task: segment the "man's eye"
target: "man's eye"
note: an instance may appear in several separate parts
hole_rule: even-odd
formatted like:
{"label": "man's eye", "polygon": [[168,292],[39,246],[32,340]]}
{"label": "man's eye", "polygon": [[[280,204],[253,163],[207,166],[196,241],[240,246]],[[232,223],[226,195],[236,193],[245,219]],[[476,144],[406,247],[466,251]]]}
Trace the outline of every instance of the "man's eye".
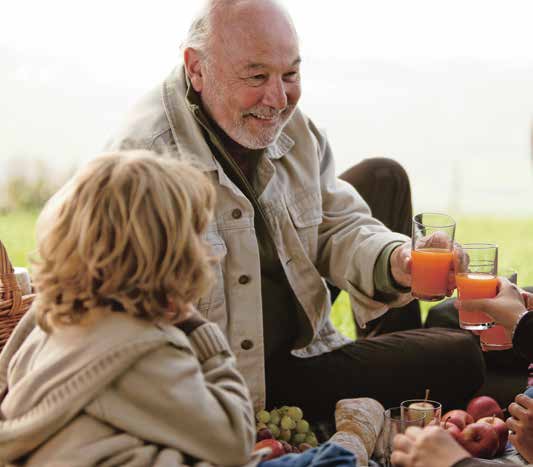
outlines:
{"label": "man's eye", "polygon": [[263,81],[266,79],[266,75],[262,74],[257,74],[259,75],[255,75],[248,77],[248,81],[249,80],[253,82],[258,82]]}
{"label": "man's eye", "polygon": [[299,76],[299,72],[295,71],[291,72],[284,74],[284,79],[289,82],[293,82],[297,80]]}

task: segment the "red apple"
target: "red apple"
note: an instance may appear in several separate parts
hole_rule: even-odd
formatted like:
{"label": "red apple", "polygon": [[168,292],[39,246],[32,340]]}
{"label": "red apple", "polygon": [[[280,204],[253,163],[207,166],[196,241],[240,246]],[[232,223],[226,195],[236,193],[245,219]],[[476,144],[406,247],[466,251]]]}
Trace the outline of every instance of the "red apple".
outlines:
{"label": "red apple", "polygon": [[476,421],[481,418],[495,416],[499,418],[504,419],[503,411],[496,400],[488,396],[480,396],[473,399],[469,402],[466,410],[472,417]]}
{"label": "red apple", "polygon": [[505,450],[507,444],[509,432],[506,422],[496,417],[485,417],[478,420],[477,422],[482,423],[487,423],[491,425],[495,430],[498,435],[499,439],[499,446],[497,451],[495,455],[498,457],[502,455]]}
{"label": "red apple", "polygon": [[493,458],[499,446],[499,439],[495,429],[490,424],[474,422],[474,423],[467,425],[461,433],[461,437],[458,442],[473,456],[488,459]]}
{"label": "red apple", "polygon": [[461,431],[468,425],[474,422],[473,418],[470,414],[463,410],[455,409],[448,412],[442,416],[442,421],[446,422],[447,421],[452,423],[457,426]]}
{"label": "red apple", "polygon": [[461,431],[454,423],[446,421],[441,421],[440,426],[451,434],[455,440],[459,442],[459,438],[461,437]]}
{"label": "red apple", "polygon": [[278,457],[284,455],[285,451],[283,445],[278,441],[274,439],[263,439],[255,444],[254,451],[256,451],[261,449],[266,448],[270,449],[270,453],[266,455],[261,460],[264,461]]}

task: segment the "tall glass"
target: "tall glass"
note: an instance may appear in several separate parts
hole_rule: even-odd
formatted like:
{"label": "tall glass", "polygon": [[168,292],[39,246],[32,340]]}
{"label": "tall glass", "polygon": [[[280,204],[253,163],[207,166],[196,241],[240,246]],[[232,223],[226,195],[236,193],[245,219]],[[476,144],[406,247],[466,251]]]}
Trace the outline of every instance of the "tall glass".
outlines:
{"label": "tall glass", "polygon": [[[492,298],[496,296],[498,283],[497,275],[498,257],[498,248],[496,244],[482,243],[468,243],[461,246],[456,252],[454,256],[455,274],[459,300],[470,299]],[[459,316],[460,328],[479,331],[490,328],[494,325],[494,321],[491,317],[480,311],[465,311],[459,307]]]}
{"label": "tall glass", "polygon": [[[480,343],[482,351],[492,351],[507,350],[513,347],[511,335],[502,325],[496,323],[492,328],[484,330],[479,332],[480,339]],[[499,276],[507,278],[511,283],[517,285],[517,271],[512,268],[505,268],[499,270]]]}
{"label": "tall glass", "polygon": [[454,239],[456,224],[453,218],[447,215],[434,213],[421,213],[413,216],[412,231],[412,267],[411,271],[412,277],[412,295],[422,300],[431,301],[437,301],[443,299],[448,291],[448,275],[452,264]]}
{"label": "tall glass", "polygon": [[383,438],[383,445],[385,461],[385,467],[392,467],[391,460],[391,456],[393,448],[393,440],[396,435],[400,433],[404,433],[409,426],[414,426],[423,427],[424,423],[425,417],[423,412],[413,413],[411,417],[408,419],[403,412],[402,407],[396,407],[385,410],[384,415]]}

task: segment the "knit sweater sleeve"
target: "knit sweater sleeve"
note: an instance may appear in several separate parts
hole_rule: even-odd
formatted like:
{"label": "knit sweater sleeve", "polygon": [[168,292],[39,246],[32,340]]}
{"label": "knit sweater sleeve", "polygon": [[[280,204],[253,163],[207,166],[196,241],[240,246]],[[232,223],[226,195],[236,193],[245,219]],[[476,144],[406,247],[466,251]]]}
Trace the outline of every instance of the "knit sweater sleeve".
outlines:
{"label": "knit sweater sleeve", "polygon": [[153,352],[138,362],[98,399],[98,404],[92,404],[92,415],[121,430],[147,441],[176,449],[197,459],[220,465],[242,465],[249,461],[255,439],[254,415],[247,387],[236,367],[235,360],[222,333],[214,323],[206,323],[194,330],[189,336],[192,349],[167,345]]}

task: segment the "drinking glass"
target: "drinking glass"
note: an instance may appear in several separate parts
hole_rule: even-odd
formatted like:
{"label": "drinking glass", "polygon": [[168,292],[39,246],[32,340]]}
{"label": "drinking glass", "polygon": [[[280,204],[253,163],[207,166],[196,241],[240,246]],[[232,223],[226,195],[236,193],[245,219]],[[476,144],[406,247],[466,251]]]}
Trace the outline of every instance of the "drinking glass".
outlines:
{"label": "drinking glass", "polygon": [[407,428],[411,426],[416,426],[423,427],[425,418],[423,411],[413,415],[412,419],[408,419],[402,415],[402,407],[396,407],[385,410],[384,415],[383,437],[384,445],[383,443],[385,462],[385,467],[392,467],[391,460],[391,456],[393,448],[393,441],[395,434],[404,433]]}
{"label": "drinking glass", "polygon": [[[502,325],[496,323],[492,328],[480,331],[480,343],[482,351],[492,351],[507,350],[513,347],[511,335]],[[507,278],[511,283],[517,285],[517,271],[512,268],[505,268],[499,270],[499,276]]]}
{"label": "drinking glass", "polygon": [[[459,300],[469,299],[492,298],[496,296],[498,283],[497,275],[498,257],[498,249],[497,245],[488,243],[467,243],[460,246],[456,251],[454,255],[455,274]],[[467,312],[459,308],[459,317],[460,327],[464,329],[481,331],[490,328],[494,325],[494,321],[491,317],[480,311],[471,311]]]}
{"label": "drinking glass", "polygon": [[402,414],[407,420],[418,419],[419,413],[424,413],[423,426],[430,424],[439,424],[441,419],[442,409],[441,403],[436,401],[425,399],[413,399],[409,400],[401,401],[400,407],[402,408]]}
{"label": "drinking glass", "polygon": [[448,289],[448,276],[453,256],[454,239],[456,224],[453,218],[445,214],[431,213],[421,213],[413,216],[412,231],[412,267],[411,271],[412,277],[412,295],[422,300],[429,301],[437,301],[442,299],[446,296]]}

